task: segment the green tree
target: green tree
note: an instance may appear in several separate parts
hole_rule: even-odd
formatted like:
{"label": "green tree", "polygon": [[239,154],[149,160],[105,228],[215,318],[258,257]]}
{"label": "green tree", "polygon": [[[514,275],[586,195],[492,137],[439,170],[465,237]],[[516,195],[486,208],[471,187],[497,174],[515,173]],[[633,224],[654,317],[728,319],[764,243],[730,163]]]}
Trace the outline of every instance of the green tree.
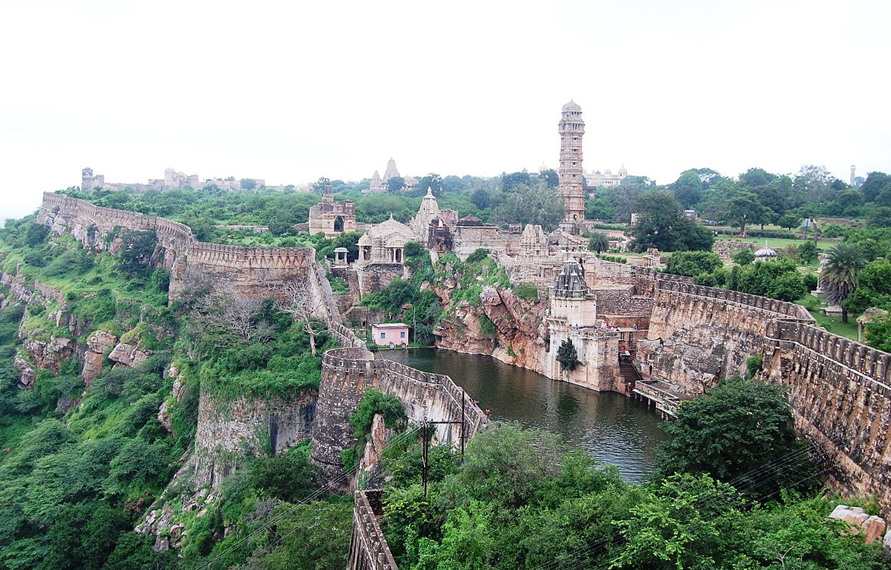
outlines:
{"label": "green tree", "polygon": [[240,180],[240,185],[241,189],[250,191],[258,189],[258,184],[256,180],[247,178]]}
{"label": "green tree", "polygon": [[275,510],[276,528],[279,535],[288,539],[274,541],[272,550],[267,554],[262,551],[256,553],[256,558],[248,560],[256,565],[246,565],[247,568],[264,568],[268,570],[310,569],[315,570],[341,570],[346,566],[352,525],[352,501],[331,500],[327,502],[321,501],[298,505],[282,504]]}
{"label": "green tree", "polygon": [[702,274],[711,274],[724,265],[718,255],[712,252],[698,251],[692,252],[676,252],[669,257],[666,267],[666,272],[674,274],[695,277]]}
{"label": "green tree", "polygon": [[714,240],[712,234],[685,216],[679,203],[666,191],[655,191],[644,194],[638,202],[638,221],[632,228],[633,246],[636,251],[644,251],[649,248],[654,247],[664,251],[698,250],[707,251],[711,249]]}
{"label": "green tree", "polygon": [[517,184],[512,191],[506,193],[501,204],[492,211],[491,220],[497,223],[506,224],[539,224],[547,231],[552,231],[558,226],[564,215],[563,203],[554,189],[543,184],[539,185],[533,185]]}
{"label": "green tree", "polygon": [[733,254],[732,259],[734,263],[738,265],[745,266],[750,264],[755,260],[754,252],[750,249],[741,249]]}
{"label": "green tree", "polygon": [[800,217],[796,215],[792,214],[783,214],[777,221],[777,225],[790,230],[799,227]]}
{"label": "green tree", "polygon": [[157,245],[157,236],[154,231],[140,230],[128,232],[122,236],[123,246],[120,255],[120,269],[131,276],[147,276],[151,269],[149,265]]}
{"label": "green tree", "polygon": [[608,249],[609,249],[609,237],[603,232],[596,231],[590,233],[589,236],[588,250],[600,253]]}
{"label": "green tree", "polygon": [[687,170],[681,174],[677,181],[669,186],[675,197],[682,206],[689,209],[696,205],[700,201],[702,194],[702,181],[699,174],[696,170]]}
{"label": "green tree", "polygon": [[885,309],[891,309],[891,262],[884,260],[867,263],[857,275],[857,288],[845,300],[842,304],[850,313],[861,313],[872,306]]}
{"label": "green tree", "polygon": [[558,349],[556,359],[562,366],[566,370],[572,371],[581,363],[578,359],[577,351],[571,339],[565,339]]}
{"label": "green tree", "polygon": [[786,400],[785,387],[735,378],[720,381],[707,395],[680,404],[675,420],[662,424],[670,439],[659,447],[657,472],[662,478],[674,473],[707,474],[732,484],[743,493],[759,497],[786,487],[798,481],[802,473],[808,470],[805,453],[799,453],[807,444],[796,439],[791,408]]}
{"label": "green tree", "polygon": [[804,265],[809,265],[815,263],[818,259],[818,250],[812,241],[807,241],[800,244],[797,248],[799,261]]}
{"label": "green tree", "polygon": [[729,554],[726,547],[732,544],[738,529],[744,502],[734,488],[715,480],[708,475],[677,474],[661,481],[637,504],[631,508],[631,517],[617,522],[625,542],[619,555],[613,559],[610,568],[667,570],[684,569],[707,569],[724,567],[719,561]]}
{"label": "green tree", "polygon": [[740,228],[740,232],[744,235],[747,224],[752,223],[758,223],[763,220],[766,213],[766,209],[759,202],[755,194],[748,192],[740,192],[728,201],[725,217],[728,222]]}
{"label": "green tree", "polygon": [[553,188],[557,188],[559,184],[559,178],[558,174],[555,170],[551,169],[546,169],[540,173],[540,178],[545,182],[547,186]]}
{"label": "green tree", "polygon": [[405,179],[402,177],[394,177],[387,180],[388,193],[399,193],[404,189],[405,185]]}
{"label": "green tree", "polygon": [[827,253],[827,262],[821,271],[820,279],[827,294],[827,299],[830,304],[842,306],[842,319],[844,323],[848,323],[848,313],[843,301],[857,288],[857,274],[866,264],[863,252],[859,245],[848,242],[841,242],[833,246]]}

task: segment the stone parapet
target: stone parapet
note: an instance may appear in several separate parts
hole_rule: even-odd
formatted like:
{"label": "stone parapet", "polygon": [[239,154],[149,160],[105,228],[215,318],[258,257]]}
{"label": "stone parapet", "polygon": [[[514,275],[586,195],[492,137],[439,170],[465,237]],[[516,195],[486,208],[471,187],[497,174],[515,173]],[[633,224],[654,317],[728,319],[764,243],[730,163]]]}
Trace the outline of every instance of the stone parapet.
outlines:
{"label": "stone parapet", "polygon": [[[470,397],[447,376],[424,372],[390,360],[375,359],[373,354],[361,348],[344,348],[327,351],[323,358],[317,415],[312,434],[312,458],[333,482],[337,480],[342,488],[347,483],[340,453],[356,443],[348,418],[356,409],[365,389],[371,387],[396,396],[402,404],[411,422],[420,423],[425,420],[456,423],[436,424],[436,437],[439,442],[450,445],[456,445],[469,439],[485,425],[488,418]],[[460,423],[463,417],[464,433]]]}
{"label": "stone parapet", "polygon": [[347,570],[397,570],[397,565],[391,553],[377,518],[383,514],[380,508],[380,491],[355,491],[354,496],[354,514]]}

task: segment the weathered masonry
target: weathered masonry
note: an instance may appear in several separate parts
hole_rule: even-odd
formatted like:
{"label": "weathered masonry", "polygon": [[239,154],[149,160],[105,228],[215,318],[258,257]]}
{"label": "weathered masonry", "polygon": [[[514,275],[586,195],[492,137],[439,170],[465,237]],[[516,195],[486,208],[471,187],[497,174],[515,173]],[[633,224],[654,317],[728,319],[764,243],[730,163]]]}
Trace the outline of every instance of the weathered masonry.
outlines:
{"label": "weathered masonry", "polygon": [[373,387],[383,392],[395,395],[403,405],[410,421],[419,423],[425,420],[456,423],[436,424],[436,438],[441,444],[457,445],[471,437],[485,425],[487,417],[471,398],[447,376],[423,372],[390,360],[375,359],[374,354],[362,347],[336,349],[326,352],[323,359],[316,418],[312,431],[312,460],[323,469],[330,480],[344,474],[340,452],[356,443],[348,416],[356,410],[365,388]]}
{"label": "weathered masonry", "polygon": [[891,355],[817,328],[808,312],[798,305],[747,294],[657,278],[654,288],[654,305],[647,339],[639,342],[636,364],[644,379],[662,379],[693,395],[703,393],[721,377],[745,374],[747,357],[761,354],[763,363],[760,375],[764,380],[788,386],[798,431],[820,446],[828,486],[846,494],[874,494],[886,516],[891,510]]}

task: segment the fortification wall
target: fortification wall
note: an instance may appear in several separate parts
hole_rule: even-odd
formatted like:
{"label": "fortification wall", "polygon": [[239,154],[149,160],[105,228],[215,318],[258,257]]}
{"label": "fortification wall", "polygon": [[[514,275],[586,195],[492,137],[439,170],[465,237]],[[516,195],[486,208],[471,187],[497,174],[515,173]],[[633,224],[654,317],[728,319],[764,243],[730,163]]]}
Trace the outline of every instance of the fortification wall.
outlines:
{"label": "fortification wall", "polygon": [[329,480],[338,482],[342,488],[347,484],[341,459],[341,452],[356,443],[348,417],[356,410],[365,388],[373,387],[385,393],[395,395],[402,403],[411,422],[419,423],[425,419],[432,421],[465,421],[465,434],[460,424],[440,424],[436,426],[436,438],[441,443],[455,445],[473,436],[487,421],[485,414],[464,391],[447,376],[423,372],[392,361],[374,358],[374,354],[361,348],[347,348],[327,351],[323,359],[317,414],[312,433],[312,459],[326,474]]}
{"label": "fortification wall", "polygon": [[827,469],[824,478],[830,487],[845,494],[876,495],[886,517],[891,511],[891,379],[891,354],[876,350],[801,322],[775,321],[768,328],[767,335],[772,344],[765,349],[764,377],[769,381],[789,386],[790,401],[794,410],[797,429],[820,446],[823,453],[818,457],[821,469]]}
{"label": "fortification wall", "polygon": [[701,394],[723,376],[744,375],[747,357],[762,351],[764,344],[764,334],[770,321],[799,313],[792,304],[746,294],[667,280],[658,280],[647,338],[639,342],[636,358],[638,368],[645,380],[654,377],[675,385],[682,393]]}
{"label": "fortification wall", "polygon": [[397,565],[390,551],[383,532],[378,521],[378,517],[384,514],[380,501],[380,491],[355,491],[354,496],[354,513],[348,563],[347,569],[352,570],[397,570]]}
{"label": "fortification wall", "polygon": [[817,328],[808,312],[799,305],[731,291],[698,286],[674,280],[656,279],[653,311],[647,339],[638,344],[637,364],[644,378],[654,375],[696,395],[719,377],[745,373],[746,358],[755,354],[763,355],[762,376],[766,381],[787,385],[798,431],[819,445],[823,452],[818,455],[828,485],[842,493],[876,495],[885,515],[891,511],[891,355]]}
{"label": "fortification wall", "polygon": [[124,231],[149,230],[155,231],[163,252],[162,265],[171,272],[170,297],[176,301],[191,278],[201,278],[214,286],[227,286],[236,294],[255,296],[267,296],[280,284],[288,280],[305,278],[309,268],[314,261],[314,251],[310,248],[270,248],[244,247],[198,242],[189,227],[179,222],[129,211],[100,207],[85,201],[53,193],[45,193],[43,203],[38,215],[38,221],[50,227],[55,234],[69,233],[85,245],[101,251],[113,246],[104,237],[117,229]]}
{"label": "fortification wall", "polygon": [[592,292],[596,295],[598,315],[612,316],[616,315],[649,317],[653,308],[653,298],[649,296],[640,296],[634,295],[634,285],[628,285],[607,289],[593,287]]}
{"label": "fortification wall", "polygon": [[270,452],[274,455],[289,449],[309,437],[316,412],[317,393],[312,389],[286,397],[249,398],[244,396],[219,398],[205,391],[201,393],[194,451],[187,468],[194,477],[195,489],[208,482],[217,489],[226,476],[239,469],[252,458]]}

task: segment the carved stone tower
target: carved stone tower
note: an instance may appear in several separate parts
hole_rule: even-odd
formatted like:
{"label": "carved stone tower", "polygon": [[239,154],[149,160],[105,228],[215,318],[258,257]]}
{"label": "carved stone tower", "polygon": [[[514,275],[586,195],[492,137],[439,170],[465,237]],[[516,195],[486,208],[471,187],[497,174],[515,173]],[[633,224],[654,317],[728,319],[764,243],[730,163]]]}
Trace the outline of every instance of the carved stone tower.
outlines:
{"label": "carved stone tower", "polygon": [[584,124],[581,107],[575,101],[571,101],[562,107],[562,117],[558,125],[561,140],[559,170],[559,192],[564,201],[565,215],[561,228],[571,233],[580,233],[581,224],[584,220],[584,199],[582,154],[582,140],[584,133]]}

